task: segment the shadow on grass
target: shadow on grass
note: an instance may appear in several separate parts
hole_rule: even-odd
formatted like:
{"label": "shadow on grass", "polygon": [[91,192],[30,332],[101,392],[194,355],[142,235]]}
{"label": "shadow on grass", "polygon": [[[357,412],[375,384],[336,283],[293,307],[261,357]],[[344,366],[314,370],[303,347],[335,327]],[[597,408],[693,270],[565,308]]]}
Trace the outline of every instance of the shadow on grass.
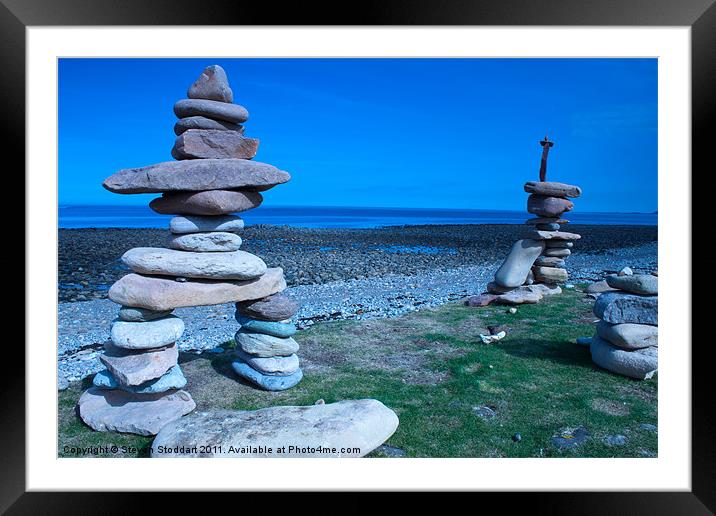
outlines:
{"label": "shadow on grass", "polygon": [[567,341],[559,341],[529,338],[518,338],[505,343],[499,346],[505,353],[517,357],[524,358],[545,360],[557,364],[582,367],[594,370],[594,366],[589,353],[588,349]]}

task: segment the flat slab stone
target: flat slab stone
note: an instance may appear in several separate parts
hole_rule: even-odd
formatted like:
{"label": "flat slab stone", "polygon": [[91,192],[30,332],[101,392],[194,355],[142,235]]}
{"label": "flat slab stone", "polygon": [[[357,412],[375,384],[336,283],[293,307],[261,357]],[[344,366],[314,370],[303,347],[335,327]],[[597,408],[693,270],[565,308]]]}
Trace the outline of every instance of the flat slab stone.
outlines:
{"label": "flat slab stone", "polygon": [[529,181],[525,183],[524,188],[525,192],[537,194],[545,196],[560,197],[569,197],[573,198],[580,197],[582,192],[580,187],[558,182],[547,182]]}
{"label": "flat slab stone", "polygon": [[260,140],[253,138],[248,138],[235,131],[189,129],[177,137],[171,153],[174,158],[179,160],[188,159],[251,159],[256,155]]}
{"label": "flat slab stone", "polygon": [[212,100],[200,99],[181,99],[174,104],[174,112],[177,118],[183,118],[195,116],[200,116],[229,122],[239,124],[247,121],[249,116],[245,107],[235,104]]}
{"label": "flat slab stone", "polygon": [[177,364],[161,377],[135,386],[125,386],[118,382],[106,368],[95,375],[93,379],[93,386],[103,389],[119,389],[137,394],[149,394],[162,393],[171,390],[180,389],[186,386],[187,381],[179,365]]}
{"label": "flat slab stone", "polygon": [[617,374],[641,380],[651,379],[658,368],[658,347],[649,347],[637,350],[629,351],[625,350],[613,345],[596,335],[595,335],[590,346],[590,351],[593,361],[600,367]]}
{"label": "flat slab stone", "polygon": [[163,318],[145,322],[131,322],[119,320],[112,323],[110,334],[111,341],[114,345],[121,348],[134,350],[158,348],[170,345],[179,340],[186,326],[180,317],[170,315]]}
{"label": "flat slab stone", "polygon": [[544,196],[535,194],[531,194],[528,198],[527,207],[527,212],[544,217],[558,217],[564,212],[572,210],[573,206],[574,206],[572,202],[562,198],[556,197]]}
{"label": "flat slab stone", "polygon": [[168,424],[191,412],[196,406],[188,392],[182,390],[168,393],[152,394],[135,394],[120,390],[109,390],[92,387],[83,393],[78,402],[78,409],[80,417],[88,426],[97,431],[112,431],[145,435],[155,435]]}
{"label": "flat slab stone", "polygon": [[600,294],[606,292],[613,291],[618,291],[609,286],[605,280],[602,280],[592,283],[586,287],[585,292],[588,293],[595,293]]}
{"label": "flat slab stone", "polygon": [[562,293],[562,289],[557,285],[548,284],[540,283],[535,284],[522,287],[530,291],[539,293],[545,296],[557,295]]}
{"label": "flat slab stone", "polygon": [[149,207],[157,213],[170,215],[177,214],[200,215],[222,215],[249,210],[258,207],[264,199],[260,193],[251,191],[216,190],[210,191],[170,193],[166,193],[150,202]]}
{"label": "flat slab stone", "polygon": [[527,277],[534,262],[541,254],[545,248],[544,243],[537,240],[529,239],[523,239],[516,242],[512,247],[508,255],[495,274],[494,281],[501,286],[506,287],[518,287],[525,283]]}
{"label": "flat slab stone", "polygon": [[530,225],[549,224],[554,223],[562,225],[570,222],[569,220],[563,219],[559,217],[535,217],[537,218],[532,218],[525,221],[526,224]]}
{"label": "flat slab stone", "polygon": [[246,363],[259,372],[266,375],[270,375],[285,376],[294,373],[299,367],[299,360],[297,355],[264,357],[254,356],[244,352],[237,348],[235,352],[237,357],[242,361]]}
{"label": "flat slab stone", "polygon": [[533,266],[532,271],[537,282],[549,283],[553,284],[566,282],[568,278],[568,274],[566,270],[567,269],[555,267]]}
{"label": "flat slab stone", "polygon": [[99,360],[105,365],[116,381],[126,386],[132,386],[139,385],[162,376],[171,368],[177,364],[178,356],[178,348],[176,344],[160,349],[139,352],[127,350],[106,342],[105,347],[105,353],[99,356]]}
{"label": "flat slab stone", "polygon": [[626,294],[619,292],[605,292],[598,297],[593,308],[593,312],[595,316],[612,324],[631,323],[641,324],[658,325],[658,296],[641,296],[630,294]]}
{"label": "flat slab stone", "polygon": [[567,265],[564,259],[557,257],[540,256],[535,260],[534,265],[538,266],[553,267],[563,268]]}
{"label": "flat slab stone", "polygon": [[540,231],[557,231],[561,228],[560,224],[554,223],[548,223],[544,224],[538,224],[534,227]]}
{"label": "flat slab stone", "polygon": [[272,391],[279,391],[286,390],[293,387],[299,383],[303,377],[303,373],[300,367],[294,374],[286,376],[264,375],[257,371],[241,360],[232,362],[232,368],[238,376],[265,390]]}
{"label": "flat slab stone", "polygon": [[250,333],[242,329],[235,334],[235,341],[238,349],[250,355],[257,357],[290,356],[298,352],[299,346],[297,342],[291,337],[283,338],[276,337],[260,333]]}
{"label": "flat slab stone", "polygon": [[187,234],[203,232],[226,232],[237,233],[244,229],[244,222],[239,216],[233,215],[199,216],[198,215],[190,216],[179,216],[173,217],[170,221],[170,231],[175,234]]}
{"label": "flat slab stone", "polygon": [[190,278],[232,280],[249,280],[258,278],[266,272],[267,267],[264,261],[257,256],[241,250],[228,252],[216,253],[194,252],[162,248],[140,247],[128,250],[121,256],[121,261],[135,272],[150,275],[164,275]]}
{"label": "flat slab stone", "polygon": [[571,255],[570,249],[564,248],[553,248],[547,247],[543,253],[543,256],[563,258]]}
{"label": "flat slab stone", "polygon": [[600,321],[596,326],[596,331],[597,335],[611,344],[621,348],[629,350],[640,349],[652,346],[658,346],[658,326],[631,323],[615,324],[611,324],[605,321]]}
{"label": "flat slab stone", "polygon": [[282,268],[269,268],[259,279],[244,281],[232,281],[192,280],[180,282],[167,278],[142,276],[138,274],[128,274],[113,284],[108,293],[110,299],[119,304],[155,310],[171,310],[182,307],[213,305],[260,298],[282,291],[286,286]]}
{"label": "flat slab stone", "polygon": [[[253,411],[220,411],[196,413],[190,418],[183,418],[164,427],[153,441],[151,457],[363,457],[386,441],[397,429],[399,422],[395,413],[374,398],[307,406],[276,406]],[[357,449],[342,453],[341,449]],[[283,447],[284,453],[276,452]]]}
{"label": "flat slab stone", "polygon": [[609,286],[613,288],[625,291],[629,293],[640,295],[658,295],[658,277],[650,274],[633,274],[631,275],[612,275],[606,277],[606,281]]}
{"label": "flat slab stone", "polygon": [[235,312],[235,318],[240,325],[242,330],[251,333],[261,333],[263,334],[281,338],[285,338],[293,336],[297,330],[295,325],[290,323],[263,321],[244,316],[237,312]]}
{"label": "flat slab stone", "polygon": [[296,301],[289,297],[284,295],[273,295],[266,298],[237,303],[236,310],[242,315],[256,319],[276,322],[289,319],[297,312],[300,306]]}
{"label": "flat slab stone", "polygon": [[193,116],[180,119],[174,124],[174,132],[177,136],[190,129],[222,130],[233,131],[243,134],[245,130],[243,125],[227,122],[220,120],[215,120],[201,116]]}
{"label": "flat slab stone", "polygon": [[187,96],[191,99],[205,99],[228,103],[233,102],[233,92],[229,85],[227,76],[223,68],[218,65],[211,65],[205,69],[202,73],[188,89]]}
{"label": "flat slab stone", "polygon": [[155,320],[171,314],[171,310],[156,311],[147,309],[124,306],[120,308],[118,315],[119,319],[130,322],[146,322]]}
{"label": "flat slab stone", "polygon": [[[494,302],[498,304],[510,305],[527,304],[533,304],[539,302],[543,297],[542,293],[527,287],[521,287],[504,294],[496,295]],[[532,285],[528,286],[532,288]]]}
{"label": "flat slab stone", "polygon": [[494,301],[499,295],[488,293],[483,293],[477,296],[471,296],[466,300],[465,305],[473,307],[480,307],[487,306]]}
{"label": "flat slab stone", "polygon": [[104,188],[114,193],[126,194],[145,193],[159,193],[181,191],[230,190],[239,189],[257,191],[264,191],[290,180],[290,174],[266,163],[243,159],[201,159],[163,162],[143,167],[123,169],[105,179],[102,184]]}
{"label": "flat slab stone", "polygon": [[209,232],[207,233],[190,233],[173,237],[169,240],[168,245],[169,248],[182,251],[203,252],[227,252],[236,251],[240,249],[243,239],[234,233],[224,232]]}
{"label": "flat slab stone", "polygon": [[568,232],[556,231],[549,231],[536,230],[530,231],[527,235],[527,237],[536,240],[576,240],[581,239],[581,235],[573,233]]}

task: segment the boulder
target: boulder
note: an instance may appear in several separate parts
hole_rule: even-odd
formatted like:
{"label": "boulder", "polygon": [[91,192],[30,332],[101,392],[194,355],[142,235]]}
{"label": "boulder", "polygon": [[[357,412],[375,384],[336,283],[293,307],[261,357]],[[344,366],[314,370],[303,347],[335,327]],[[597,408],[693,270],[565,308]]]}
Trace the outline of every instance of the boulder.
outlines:
{"label": "boulder", "polygon": [[218,232],[198,233],[191,233],[175,236],[169,240],[168,244],[169,248],[183,251],[204,252],[229,252],[239,250],[243,239],[234,233],[216,231]]}
{"label": "boulder", "polygon": [[177,136],[190,129],[220,130],[235,131],[243,135],[245,130],[244,126],[219,120],[215,120],[201,116],[193,116],[180,119],[174,124],[174,131]]}
{"label": "boulder", "polygon": [[569,211],[574,207],[572,202],[562,198],[545,196],[535,194],[531,194],[528,198],[527,209],[529,213],[545,217],[559,217],[564,211]]}
{"label": "boulder", "polygon": [[178,356],[178,348],[175,344],[164,348],[138,352],[120,348],[109,343],[105,343],[105,353],[99,356],[100,360],[119,383],[126,386],[135,386],[160,377],[164,375],[171,368],[177,364]]}
{"label": "boulder", "polygon": [[585,292],[592,294],[597,293],[595,294],[600,294],[606,292],[615,291],[617,290],[609,286],[605,280],[603,280],[592,283],[586,287]]}
{"label": "boulder", "polygon": [[205,130],[189,129],[177,137],[171,153],[174,158],[179,160],[190,159],[251,159],[256,155],[260,140],[245,137],[237,131],[214,130]]}
{"label": "boulder", "polygon": [[287,376],[297,371],[299,367],[299,360],[297,355],[293,354],[286,356],[278,356],[264,357],[254,356],[244,352],[237,348],[235,352],[236,356],[242,361],[246,363],[259,372],[265,375]]}
{"label": "boulder", "polygon": [[259,279],[244,281],[228,281],[194,280],[179,282],[168,278],[150,277],[133,274],[126,275],[116,282],[109,290],[109,298],[119,304],[155,310],[172,310],[179,307],[214,305],[266,297],[286,289],[286,284],[281,268],[269,268]]}
{"label": "boulder", "polygon": [[506,287],[518,287],[525,283],[528,274],[536,258],[540,256],[544,249],[544,244],[536,240],[526,239],[516,241],[512,247],[510,252],[494,276],[494,281],[501,286]]}
{"label": "boulder", "polygon": [[204,232],[226,232],[237,233],[244,229],[244,222],[240,217],[233,215],[219,215],[217,216],[179,216],[173,217],[170,221],[170,231],[175,234],[186,234]]}
{"label": "boulder", "polygon": [[169,390],[181,389],[186,386],[187,381],[179,365],[177,364],[161,377],[135,386],[125,386],[118,382],[106,368],[95,375],[93,381],[94,386],[101,389],[120,389],[137,394],[152,394],[165,392]]}
{"label": "boulder", "polygon": [[241,212],[258,207],[264,200],[260,193],[251,191],[212,190],[200,192],[165,193],[161,197],[153,199],[148,205],[157,213],[170,215],[177,214],[202,215],[223,215],[235,212]]}
{"label": "boulder", "polygon": [[555,267],[534,266],[532,269],[535,279],[538,282],[554,284],[566,282],[568,278],[568,274],[566,269]]}
{"label": "boulder", "polygon": [[146,322],[155,320],[171,314],[172,310],[167,310],[157,311],[141,308],[122,306],[119,311],[118,318],[124,321],[133,322]]}
{"label": "boulder", "polygon": [[164,275],[189,278],[232,280],[249,280],[258,278],[266,272],[267,266],[259,257],[244,251],[236,251],[217,253],[212,253],[181,251],[163,248],[140,247],[131,249],[123,254],[120,260],[135,272],[150,275]]}
{"label": "boulder", "polygon": [[227,103],[219,101],[202,99],[181,99],[174,104],[174,112],[177,118],[183,118],[195,116],[201,116],[213,119],[221,120],[236,124],[242,123],[248,121],[248,112],[245,107],[235,104]]}
{"label": "boulder", "polygon": [[296,327],[294,324],[279,322],[264,321],[258,320],[244,316],[237,312],[235,312],[235,317],[237,321],[241,326],[241,330],[252,333],[263,333],[261,334],[282,338],[292,337],[296,332]]}
{"label": "boulder", "polygon": [[169,423],[178,419],[192,411],[196,406],[189,393],[181,390],[167,393],[149,394],[136,394],[120,390],[109,390],[92,387],[83,393],[78,402],[78,411],[81,418],[88,426],[97,431],[111,431],[144,435],[155,435]]}
{"label": "boulder", "polygon": [[581,235],[573,233],[558,231],[550,231],[535,230],[528,232],[527,237],[537,241],[542,240],[577,240],[581,238]]}
{"label": "boulder", "polygon": [[257,357],[290,356],[298,352],[299,346],[297,342],[292,338],[280,338],[260,333],[250,333],[244,330],[241,330],[235,334],[235,341],[238,349],[250,355]]}
{"label": "boulder", "polygon": [[254,300],[237,303],[236,308],[237,312],[245,316],[261,320],[278,322],[291,318],[299,310],[299,303],[285,295],[273,295],[263,299]]}
{"label": "boulder", "polygon": [[557,197],[568,197],[575,198],[581,196],[581,189],[577,186],[567,184],[558,182],[546,182],[528,181],[524,186],[525,192],[546,196]]}
{"label": "boulder", "polygon": [[629,323],[658,325],[658,296],[641,296],[616,292],[605,292],[598,297],[594,305],[593,310],[594,315],[598,318],[613,324]]}
{"label": "boulder", "polygon": [[290,375],[285,376],[267,375],[260,373],[241,360],[232,362],[232,368],[238,376],[246,380],[267,391],[282,391],[293,387],[300,382],[303,376],[303,372],[300,368]]}
{"label": "boulder", "polygon": [[554,257],[563,258],[571,255],[570,249],[564,248],[558,248],[546,247],[543,253],[543,256],[550,257]]}
{"label": "boulder", "polygon": [[651,378],[658,368],[658,347],[649,347],[632,351],[627,351],[613,345],[596,335],[592,339],[590,346],[590,351],[592,359],[598,366],[617,374],[641,380],[647,379]]}
{"label": "boulder", "polygon": [[554,267],[565,268],[566,264],[565,260],[557,257],[540,256],[535,260],[534,265],[537,266],[550,267]]}
{"label": "boulder", "polygon": [[165,426],[156,437],[151,448],[152,457],[333,457],[361,457],[369,453],[388,439],[397,429],[399,422],[395,413],[374,398],[304,406],[275,406],[252,411],[232,411],[226,410],[198,413],[189,418],[184,418]]}
{"label": "boulder", "polygon": [[111,340],[114,345],[121,348],[134,350],[158,348],[173,344],[182,336],[185,326],[182,319],[173,315],[169,315],[163,318],[145,322],[132,322],[117,320],[112,324],[110,334]]}
{"label": "boulder", "polygon": [[164,162],[143,167],[123,169],[105,179],[102,186],[113,193],[125,194],[179,192],[202,192],[208,190],[231,190],[264,191],[290,180],[290,174],[269,164],[243,159],[201,159]]}
{"label": "boulder", "polygon": [[188,88],[187,96],[191,99],[205,99],[228,103],[233,102],[233,93],[229,85],[227,76],[222,67],[218,65],[211,65],[205,69],[196,81]]}
{"label": "boulder", "polygon": [[629,323],[617,324],[611,324],[605,321],[600,321],[596,326],[596,332],[599,337],[618,347],[630,350],[639,349],[652,346],[658,346],[658,327],[650,325]]}
{"label": "boulder", "polygon": [[628,292],[633,294],[642,295],[658,295],[658,278],[650,274],[633,274],[631,275],[615,275],[607,276],[606,281],[610,287]]}

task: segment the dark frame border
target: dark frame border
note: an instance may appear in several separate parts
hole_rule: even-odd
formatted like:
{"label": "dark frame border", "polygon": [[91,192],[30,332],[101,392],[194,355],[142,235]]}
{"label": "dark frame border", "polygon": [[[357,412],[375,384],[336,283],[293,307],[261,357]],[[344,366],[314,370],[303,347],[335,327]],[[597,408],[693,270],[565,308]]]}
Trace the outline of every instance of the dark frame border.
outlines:
{"label": "dark frame border", "polygon": [[[0,0],[0,53],[2,65],[5,118],[5,142],[8,149],[24,149],[25,121],[25,31],[26,26],[101,25],[542,25],[567,25],[590,26],[602,25],[691,26],[692,33],[692,171],[701,170],[700,179],[708,178],[714,163],[706,161],[714,145],[706,135],[714,132],[716,115],[716,0],[580,0],[444,0],[438,3],[426,0],[363,0],[351,9],[339,2],[285,3],[279,7],[272,3],[205,0],[202,5],[186,0],[78,0]],[[480,493],[482,502],[488,496],[502,507],[528,506],[536,514],[712,514],[716,509],[716,427],[713,411],[712,384],[708,383],[712,373],[708,357],[709,341],[692,347],[692,408],[701,408],[692,412],[692,492],[608,493],[538,493],[501,495]],[[0,510],[15,514],[72,514],[125,512],[128,505],[138,508],[147,496],[133,494],[130,503],[126,493],[25,493],[25,359],[23,349],[7,344],[4,362],[14,364],[13,371],[5,368],[0,391],[3,421],[0,427],[0,462],[4,473],[0,488]],[[708,188],[692,189],[692,209],[709,205]],[[716,259],[704,257],[708,252],[692,257],[693,270],[716,268]],[[705,303],[700,305],[692,295],[694,320],[709,320]],[[184,497],[174,492],[172,499],[185,503]]]}

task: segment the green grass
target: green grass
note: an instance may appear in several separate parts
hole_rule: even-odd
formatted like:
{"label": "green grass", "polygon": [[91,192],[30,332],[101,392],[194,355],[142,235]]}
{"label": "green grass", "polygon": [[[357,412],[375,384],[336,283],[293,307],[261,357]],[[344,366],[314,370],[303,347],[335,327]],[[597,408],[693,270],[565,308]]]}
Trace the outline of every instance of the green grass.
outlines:
{"label": "green grass", "polygon": [[[548,297],[538,304],[519,306],[517,314],[509,314],[504,306],[476,308],[453,304],[412,313],[398,318],[322,323],[297,334],[305,377],[297,387],[280,393],[264,392],[236,380],[230,368],[231,352],[219,355],[182,355],[180,362],[189,382],[186,388],[197,402],[197,410],[224,408],[245,410],[285,404],[311,405],[319,398],[328,403],[345,399],[376,398],[398,413],[400,426],[387,444],[403,449],[408,457],[652,457],[657,455],[657,435],[639,426],[644,423],[657,424],[657,380],[638,381],[614,375],[593,365],[587,348],[574,344],[574,338],[593,334],[592,300],[577,290],[565,290],[562,295]],[[88,382],[59,393],[60,427],[59,456],[79,456],[64,447],[117,446],[121,450],[98,455],[119,457],[146,456],[151,437],[94,432],[83,424],[75,414],[74,405]],[[587,427],[591,438],[575,450],[559,451],[549,442],[552,436],[579,426]],[[504,325],[508,336],[497,343],[484,346],[478,337],[490,325]],[[604,435],[624,434],[627,438],[626,446],[610,447],[602,442]],[[485,421],[474,413],[475,406],[490,406],[498,415]],[[514,443],[511,437],[519,431],[523,440]],[[121,446],[132,447],[123,454]],[[379,450],[370,456],[381,456]]]}

